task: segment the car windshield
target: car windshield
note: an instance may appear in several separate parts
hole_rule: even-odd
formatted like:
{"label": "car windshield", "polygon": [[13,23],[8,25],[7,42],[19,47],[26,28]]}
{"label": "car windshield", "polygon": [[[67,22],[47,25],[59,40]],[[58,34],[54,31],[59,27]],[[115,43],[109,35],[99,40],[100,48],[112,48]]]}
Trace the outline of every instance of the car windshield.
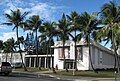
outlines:
{"label": "car windshield", "polygon": [[6,62],[2,62],[2,66],[11,66],[10,63]]}

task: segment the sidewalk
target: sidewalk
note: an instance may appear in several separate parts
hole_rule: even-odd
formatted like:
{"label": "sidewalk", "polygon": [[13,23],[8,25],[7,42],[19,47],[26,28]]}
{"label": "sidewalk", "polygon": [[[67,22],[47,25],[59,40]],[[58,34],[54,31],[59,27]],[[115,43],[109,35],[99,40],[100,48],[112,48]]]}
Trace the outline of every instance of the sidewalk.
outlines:
{"label": "sidewalk", "polygon": [[[42,76],[46,76],[53,77],[59,79],[67,80],[78,81],[120,81],[120,78],[114,79],[116,78],[103,78],[91,77],[77,76],[67,76],[61,75],[57,75],[53,74],[55,75],[49,74],[45,74],[48,73],[52,72],[51,73],[53,72],[51,70],[47,71],[35,72],[34,73],[26,72],[21,72],[19,73],[23,73],[36,74],[39,78],[42,74]],[[14,72],[18,72],[20,71],[16,71]]]}
{"label": "sidewalk", "polygon": [[67,76],[61,75],[57,75],[53,74],[55,75],[50,74],[46,74],[46,73],[50,73],[51,72],[52,74],[52,71],[44,71],[42,72],[35,72],[35,75],[36,73],[39,77],[39,75],[43,75],[56,78],[59,79],[69,80],[76,81],[120,81],[120,78],[115,78],[117,79],[113,78],[103,78],[91,77],[77,76]]}

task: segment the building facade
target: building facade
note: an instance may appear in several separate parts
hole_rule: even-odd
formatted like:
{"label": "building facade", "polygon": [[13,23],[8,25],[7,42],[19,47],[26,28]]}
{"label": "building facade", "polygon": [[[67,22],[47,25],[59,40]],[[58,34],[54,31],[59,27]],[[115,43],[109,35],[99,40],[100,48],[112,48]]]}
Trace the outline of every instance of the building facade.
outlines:
{"label": "building facade", "polygon": [[[107,48],[95,43],[96,42],[91,41],[90,45],[91,53],[91,57],[92,63],[95,69],[101,69],[114,68],[115,60],[113,52]],[[76,50],[77,54],[77,69],[80,70],[92,70],[90,62],[89,49],[88,45],[87,44],[84,40],[81,40],[81,41],[77,43],[77,49],[76,47],[77,51]],[[64,50],[66,62],[65,63],[65,67],[66,65],[68,69],[72,69],[74,68],[75,56],[75,45],[73,41],[68,40],[67,42],[66,40],[65,46],[65,50]],[[64,55],[62,53],[62,48],[63,50],[62,45],[63,45],[62,41],[56,41],[53,47],[54,49],[54,67],[56,67],[57,65],[58,69],[65,69],[64,64]]]}
{"label": "building facade", "polygon": [[[0,53],[0,63],[3,62],[7,62],[5,61],[12,63],[10,64],[17,62],[22,62],[21,57],[19,53]],[[22,52],[22,56],[24,63],[25,61],[25,56],[26,52]]]}
{"label": "building facade", "polygon": [[[105,47],[95,43],[96,42],[91,41],[90,46],[90,48],[89,48],[87,44],[84,40],[79,41],[81,42],[77,42],[76,48],[77,58],[76,57],[77,61],[77,69],[80,70],[92,70],[90,62],[89,49],[92,49],[91,50],[91,57],[92,63],[95,69],[101,69],[114,68],[115,63],[115,59],[114,56],[113,51]],[[22,53],[23,57],[22,56],[24,63],[25,63],[27,67],[36,67],[38,65],[39,67],[48,68],[52,67],[56,68],[57,66],[57,69],[65,69],[64,64],[64,56],[62,52],[63,48],[63,44],[62,41],[56,41],[52,47],[53,49],[54,47],[54,54],[42,55],[30,55],[26,53],[28,52],[24,52]],[[64,53],[65,55],[65,61],[66,59],[65,66],[69,69],[74,69],[75,55],[75,43],[72,41],[68,40],[67,42],[66,40]],[[21,62],[21,58],[19,53],[12,53],[14,54],[10,53],[6,54],[4,53],[0,53],[0,62],[2,62],[9,61],[10,63]],[[120,53],[120,50],[119,51]]]}

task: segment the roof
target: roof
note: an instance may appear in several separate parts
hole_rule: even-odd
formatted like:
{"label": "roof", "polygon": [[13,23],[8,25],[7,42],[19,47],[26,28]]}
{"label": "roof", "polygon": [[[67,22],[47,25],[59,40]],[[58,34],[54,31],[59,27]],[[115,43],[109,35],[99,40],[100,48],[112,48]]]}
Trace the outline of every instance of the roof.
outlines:
{"label": "roof", "polygon": [[[113,50],[107,48],[103,46],[98,43],[94,42],[96,41],[90,40],[90,45],[94,46],[100,49],[101,50],[106,51],[113,54]],[[55,45],[50,47],[55,48],[56,48],[64,46],[63,45],[62,41],[55,41],[54,44]],[[82,41],[77,42],[76,45],[80,45],[85,46],[87,45],[87,42],[83,39],[80,40]],[[70,46],[75,44],[74,41],[68,40],[66,40],[65,45],[66,46]]]}

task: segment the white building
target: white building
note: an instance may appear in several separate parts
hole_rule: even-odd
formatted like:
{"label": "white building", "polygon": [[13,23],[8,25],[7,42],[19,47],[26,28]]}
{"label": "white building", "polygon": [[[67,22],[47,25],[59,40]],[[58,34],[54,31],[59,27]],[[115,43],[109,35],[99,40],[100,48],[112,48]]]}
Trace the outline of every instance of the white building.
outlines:
{"label": "white building", "polygon": [[[95,69],[101,69],[114,68],[115,60],[114,55],[112,51],[105,47],[95,43],[96,42],[91,41],[90,47],[91,51],[92,62]],[[90,62],[89,53],[89,48],[85,42],[86,41],[82,40],[81,41],[77,43],[77,69],[80,70],[92,70]],[[75,60],[75,54],[74,49],[75,51],[75,46],[74,42],[69,40],[70,41],[66,41],[65,46],[65,51],[64,49],[66,61],[65,65],[66,64],[68,65],[66,66],[70,69],[73,69],[73,63]],[[64,63],[62,51],[63,48],[62,47],[63,44],[62,41],[56,41],[53,47],[54,49],[54,67],[58,66],[58,69],[64,69],[63,63]]]}
{"label": "white building", "polygon": [[[27,67],[36,67],[36,64],[40,67],[48,68],[54,66],[54,68],[58,67],[58,69],[64,69],[64,60],[62,52],[63,46],[61,45],[63,45],[62,41],[56,41],[52,47],[53,49],[54,47],[54,54],[50,55],[51,54],[47,55],[38,55],[38,61],[35,60],[37,60],[37,55],[29,55],[25,52],[22,53],[24,62],[25,63]],[[92,62],[95,69],[101,69],[114,68],[115,60],[113,52],[109,49],[105,47],[95,43],[96,42],[91,41],[90,47],[91,51]],[[77,69],[80,70],[92,70],[90,62],[89,53],[89,48],[85,42],[86,41],[82,40],[81,41],[77,43]],[[70,69],[73,69],[75,58],[75,45],[73,41],[68,40],[65,44],[65,48],[64,53],[65,51],[66,64],[65,62],[66,66]],[[14,53],[11,59],[11,54],[7,54],[7,61],[14,63],[15,62],[21,62],[21,58],[19,53]],[[2,53],[0,53],[0,62],[2,62],[6,61],[6,54]],[[120,51],[120,50],[118,51],[119,53]],[[12,62],[11,60],[12,58]],[[35,63],[37,62],[39,63]]]}
{"label": "white building", "polygon": [[[3,62],[7,62],[5,61],[12,63],[18,62],[22,62],[21,59],[21,57],[19,53],[0,53],[0,63]],[[22,56],[24,63],[25,61],[25,56],[26,52],[22,52]]]}

